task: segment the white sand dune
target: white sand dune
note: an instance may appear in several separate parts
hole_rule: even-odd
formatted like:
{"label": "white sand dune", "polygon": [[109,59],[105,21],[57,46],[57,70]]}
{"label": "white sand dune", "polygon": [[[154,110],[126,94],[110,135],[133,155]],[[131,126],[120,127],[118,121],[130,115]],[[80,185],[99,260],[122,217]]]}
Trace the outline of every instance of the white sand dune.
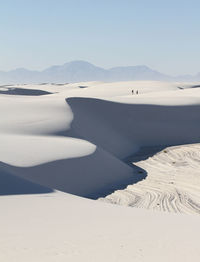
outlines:
{"label": "white sand dune", "polygon": [[132,169],[120,160],[100,148],[96,148],[96,146],[84,140],[72,138],[32,136],[10,136],[4,136],[1,142],[0,154],[2,155],[2,162],[7,164],[6,169],[13,174],[51,188],[82,196],[91,196],[96,197],[109,192],[123,183],[130,183],[135,181]]}
{"label": "white sand dune", "polygon": [[[199,103],[172,106],[161,105],[162,101],[160,101],[160,105],[149,104],[145,103],[141,100],[140,103],[135,103],[134,98],[129,104],[125,103],[118,103],[109,101],[85,98],[69,98],[67,101],[73,111],[74,117],[71,128],[75,133],[79,134],[86,139],[102,147],[113,154],[121,158],[127,157],[141,146],[163,145],[189,143],[200,141],[199,131],[200,127],[200,117],[199,113],[200,107]],[[159,95],[155,98],[159,100]],[[146,96],[144,100],[147,100]]]}
{"label": "white sand dune", "polygon": [[[1,218],[0,257],[3,261],[90,261],[192,261],[198,261],[199,255],[198,241],[200,240],[199,227],[199,217],[159,213],[145,210],[116,206],[70,195],[66,193],[95,198],[104,196],[120,188],[131,188],[132,194],[127,197],[127,189],[120,191],[108,196],[106,201],[133,206],[187,213],[198,213],[199,194],[198,163],[198,145],[178,147],[169,150],[168,154],[162,153],[150,159],[135,163],[131,167],[131,158],[141,147],[189,144],[200,142],[200,89],[192,87],[198,83],[183,83],[180,90],[180,83],[173,83],[136,81],[112,83],[90,82],[61,85],[23,85],[13,86],[16,94],[6,93],[0,94],[0,183],[5,186],[0,187]],[[33,90],[44,91],[53,94],[34,95]],[[139,95],[132,95],[132,90],[139,90]],[[187,155],[187,165],[183,164],[182,160]],[[192,201],[185,201],[183,195]]]}

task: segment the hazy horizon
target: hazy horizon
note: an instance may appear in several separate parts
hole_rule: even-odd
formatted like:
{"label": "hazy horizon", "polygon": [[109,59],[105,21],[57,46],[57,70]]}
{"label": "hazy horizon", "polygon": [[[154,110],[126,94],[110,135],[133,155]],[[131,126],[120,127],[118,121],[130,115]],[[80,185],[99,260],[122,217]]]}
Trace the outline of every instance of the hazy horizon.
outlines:
{"label": "hazy horizon", "polygon": [[21,67],[13,68],[9,70],[5,70],[1,69],[0,72],[2,72],[9,73],[9,72],[17,70],[22,69],[26,70],[31,71],[41,72],[52,67],[57,66],[65,66],[63,65],[70,63],[68,64],[75,62],[83,62],[91,64],[94,66],[107,70],[109,70],[113,68],[122,67],[143,67],[143,66],[153,70],[167,76],[178,76],[176,77],[180,76],[189,75],[193,76],[197,75],[200,71],[193,74],[185,73],[187,74],[181,74],[173,75],[167,74],[163,72],[162,73],[159,69],[153,68],[152,68],[149,66],[144,64],[130,65],[114,65],[116,66],[105,68],[107,67],[100,66],[89,61],[77,59],[78,60],[66,61],[65,63],[61,64],[56,64],[48,65],[47,67],[43,68],[38,68],[33,69],[25,67]]}
{"label": "hazy horizon", "polygon": [[135,0],[116,1],[112,0],[108,1],[74,0],[61,1],[50,0],[36,1],[28,0],[8,0],[1,3],[0,30],[1,34],[0,57],[1,55],[0,68],[1,71],[9,71],[18,68],[26,68],[32,70],[42,70],[53,65],[61,65],[68,61],[80,60],[84,60],[96,65],[107,69],[117,66],[124,66],[145,65],[160,72],[170,75],[197,74],[200,70],[200,61],[196,58],[199,51],[200,40],[199,29],[199,14],[200,2],[195,0],[189,1],[170,0],[166,2],[155,0],[148,1],[144,0],[139,1]]}

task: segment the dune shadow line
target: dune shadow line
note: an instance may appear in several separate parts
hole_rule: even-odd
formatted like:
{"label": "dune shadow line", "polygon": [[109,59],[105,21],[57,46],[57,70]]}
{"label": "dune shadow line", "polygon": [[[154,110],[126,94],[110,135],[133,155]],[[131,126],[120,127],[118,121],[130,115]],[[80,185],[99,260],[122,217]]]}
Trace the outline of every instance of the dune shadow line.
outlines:
{"label": "dune shadow line", "polygon": [[1,162],[0,165],[0,194],[1,196],[6,195],[13,195],[32,194],[42,194],[51,193],[54,191],[51,189],[46,187],[29,181],[25,179],[19,177],[12,174],[4,168],[1,167],[3,166],[7,166],[7,165]]}

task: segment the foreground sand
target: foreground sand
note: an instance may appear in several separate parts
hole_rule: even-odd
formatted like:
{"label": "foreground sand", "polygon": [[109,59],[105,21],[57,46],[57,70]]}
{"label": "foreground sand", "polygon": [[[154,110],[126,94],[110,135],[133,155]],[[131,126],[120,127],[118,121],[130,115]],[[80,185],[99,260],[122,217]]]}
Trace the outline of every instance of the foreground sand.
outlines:
{"label": "foreground sand", "polygon": [[[186,145],[200,142],[200,88],[192,88],[194,83],[131,82],[105,83],[91,82],[65,85],[26,85],[11,87],[1,87],[3,91],[0,95],[0,204],[1,208],[0,229],[0,258],[4,261],[141,261],[198,261],[200,256],[199,246],[200,236],[198,215],[172,214],[108,204],[82,197],[98,198],[116,192],[106,198],[111,202],[128,205],[175,212],[199,213],[199,165],[198,144]],[[179,145],[183,146],[168,148],[149,159],[133,163],[136,167],[131,165],[132,157],[140,148],[156,146]],[[132,95],[132,89],[139,90],[139,95]],[[127,189],[120,191],[115,190],[128,185]]]}
{"label": "foreground sand", "polygon": [[192,216],[165,214],[137,209],[117,206],[79,198],[65,194],[56,193],[41,195],[11,196],[4,196],[0,198],[1,212],[1,217],[0,256],[2,261],[32,261],[50,262],[65,261],[130,261],[161,261],[165,262],[170,261],[198,261],[200,255],[199,244],[200,239],[199,220],[199,216]]}

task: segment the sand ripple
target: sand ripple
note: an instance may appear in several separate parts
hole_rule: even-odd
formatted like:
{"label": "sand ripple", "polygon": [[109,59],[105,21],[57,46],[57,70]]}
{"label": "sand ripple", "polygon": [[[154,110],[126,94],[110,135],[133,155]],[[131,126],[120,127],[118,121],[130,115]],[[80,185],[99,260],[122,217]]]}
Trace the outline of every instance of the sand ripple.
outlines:
{"label": "sand ripple", "polygon": [[154,210],[159,210],[168,212],[183,213],[196,213],[200,214],[200,144],[194,144],[192,145],[186,145],[170,147],[167,148],[154,155],[154,156],[142,161],[134,162],[134,164],[147,171],[148,175],[145,179],[136,184],[130,185],[125,190],[118,190],[104,198],[100,200],[122,205],[134,207],[143,208]]}

